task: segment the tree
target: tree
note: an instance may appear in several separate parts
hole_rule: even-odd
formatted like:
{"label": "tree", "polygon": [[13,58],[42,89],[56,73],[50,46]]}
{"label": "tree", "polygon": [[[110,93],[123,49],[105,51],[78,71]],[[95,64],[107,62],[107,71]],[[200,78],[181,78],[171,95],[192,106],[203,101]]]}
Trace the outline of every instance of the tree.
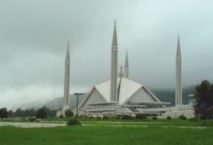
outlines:
{"label": "tree", "polygon": [[207,120],[208,119],[212,118],[213,110],[212,112],[213,108],[213,107],[206,104],[207,103],[201,102],[201,104],[197,105],[197,108],[196,106],[195,111],[196,117],[200,118],[201,120],[205,120],[205,125]]}
{"label": "tree", "polygon": [[195,102],[194,108],[196,117],[202,119],[200,120],[205,120],[205,123],[207,119],[212,119],[213,111],[213,84],[211,85],[209,81],[205,80],[201,82],[201,84],[196,87],[196,91],[194,96]]}
{"label": "tree", "polygon": [[18,108],[16,111],[16,116],[18,117],[22,117],[23,115],[23,110],[22,112],[21,108]]}
{"label": "tree", "polygon": [[65,116],[68,117],[72,117],[74,115],[72,111],[70,110],[72,109],[69,109],[65,111]]}
{"label": "tree", "polygon": [[47,118],[47,111],[46,107],[43,107],[39,109],[38,110],[36,113],[36,118],[38,118],[42,119]]}
{"label": "tree", "polygon": [[10,118],[14,117],[14,113],[11,109],[9,112],[8,110],[8,117]]}
{"label": "tree", "polygon": [[0,118],[3,119],[4,118],[8,118],[8,113],[7,108],[1,108],[0,111]]}

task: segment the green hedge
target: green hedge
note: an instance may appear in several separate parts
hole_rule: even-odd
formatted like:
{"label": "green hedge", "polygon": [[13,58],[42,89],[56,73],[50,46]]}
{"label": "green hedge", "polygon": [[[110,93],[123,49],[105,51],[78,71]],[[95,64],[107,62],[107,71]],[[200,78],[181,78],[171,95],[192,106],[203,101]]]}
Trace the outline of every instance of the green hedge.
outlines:
{"label": "green hedge", "polygon": [[72,119],[67,122],[67,126],[81,125],[81,122],[76,118],[74,118]]}

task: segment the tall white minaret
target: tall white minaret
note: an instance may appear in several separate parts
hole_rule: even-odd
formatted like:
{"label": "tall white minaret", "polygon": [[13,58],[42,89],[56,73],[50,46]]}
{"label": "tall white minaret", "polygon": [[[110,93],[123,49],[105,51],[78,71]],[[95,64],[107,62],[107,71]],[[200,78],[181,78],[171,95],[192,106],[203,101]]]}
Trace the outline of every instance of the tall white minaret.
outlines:
{"label": "tall white minaret", "polygon": [[180,46],[179,35],[178,38],[177,48],[176,57],[176,87],[175,100],[176,106],[179,107],[182,105],[182,90],[181,75],[181,53]]}
{"label": "tall white minaret", "polygon": [[112,42],[111,57],[111,80],[110,93],[111,97],[110,95],[110,101],[113,102],[117,102],[117,61],[118,49],[117,40],[116,25],[116,21],[114,24],[114,29]]}
{"label": "tall white minaret", "polygon": [[68,41],[67,48],[67,49],[65,61],[65,74],[64,89],[64,102],[63,109],[64,111],[70,109],[70,107],[68,103],[70,101],[68,101],[70,90],[70,60],[69,47],[69,43]]}
{"label": "tall white minaret", "polygon": [[124,70],[124,77],[129,78],[129,70],[128,57],[128,51],[126,51],[126,56]]}

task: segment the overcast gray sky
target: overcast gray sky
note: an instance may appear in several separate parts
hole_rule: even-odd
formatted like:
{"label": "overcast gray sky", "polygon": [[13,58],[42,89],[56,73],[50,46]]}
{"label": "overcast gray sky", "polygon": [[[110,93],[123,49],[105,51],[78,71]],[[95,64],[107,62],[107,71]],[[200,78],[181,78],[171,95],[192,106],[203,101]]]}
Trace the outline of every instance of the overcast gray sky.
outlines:
{"label": "overcast gray sky", "polygon": [[36,100],[44,100],[63,96],[64,72],[64,64],[67,45],[67,41],[70,40],[71,70],[71,93],[78,92],[88,92],[93,86],[104,82],[110,80],[110,71],[111,45],[114,21],[116,19],[117,25],[117,29],[119,56],[119,65],[124,64],[126,50],[128,50],[129,56],[130,79],[145,85],[150,89],[157,88],[175,88],[175,58],[178,34],[180,35],[181,53],[182,51],[183,86],[195,85],[206,79],[213,82],[213,47],[213,17],[212,0],[123,0],[17,0],[0,0],[0,107],[10,107]]}

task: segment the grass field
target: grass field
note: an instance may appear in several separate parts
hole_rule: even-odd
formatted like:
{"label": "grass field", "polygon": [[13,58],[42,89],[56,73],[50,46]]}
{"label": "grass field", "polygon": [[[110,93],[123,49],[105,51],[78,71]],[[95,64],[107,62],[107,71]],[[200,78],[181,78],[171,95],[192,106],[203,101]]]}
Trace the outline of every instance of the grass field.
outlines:
{"label": "grass field", "polygon": [[[203,128],[198,128],[196,127],[202,125],[203,122],[195,121],[184,121],[174,120],[168,121],[162,120],[146,122],[122,121],[107,121],[83,120],[83,126],[70,126],[50,128],[17,128],[8,126],[6,127],[0,127],[0,145],[213,145],[213,127]],[[184,126],[187,128],[182,128]],[[211,124],[211,122],[208,123]]]}

